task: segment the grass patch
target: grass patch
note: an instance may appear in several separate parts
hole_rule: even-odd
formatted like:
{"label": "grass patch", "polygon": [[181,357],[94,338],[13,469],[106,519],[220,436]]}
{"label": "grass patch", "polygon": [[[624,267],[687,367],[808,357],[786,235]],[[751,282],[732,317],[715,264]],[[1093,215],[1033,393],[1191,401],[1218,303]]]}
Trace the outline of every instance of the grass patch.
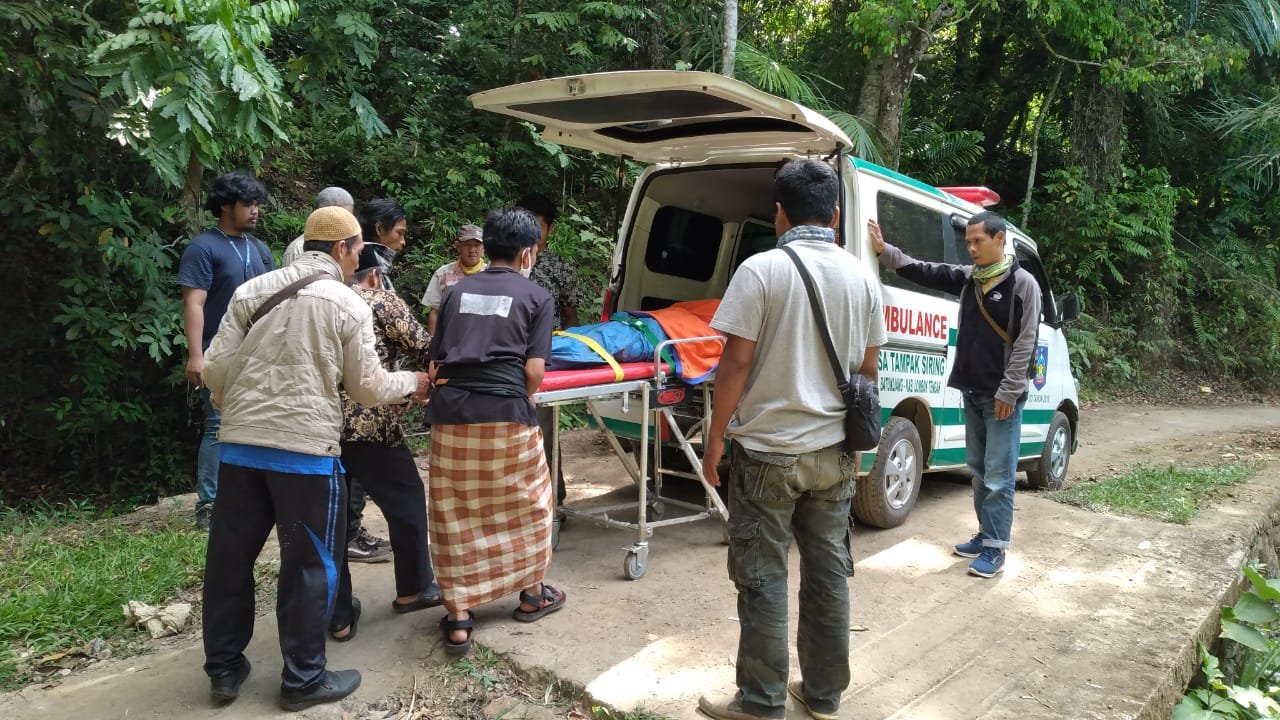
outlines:
{"label": "grass patch", "polygon": [[44,507],[28,512],[0,510],[0,689],[12,688],[40,678],[39,659],[103,637],[119,653],[140,639],[139,631],[125,626],[121,608],[129,599],[161,605],[180,592],[199,586],[203,575],[206,534],[193,528],[188,517],[175,511],[157,514],[144,523],[125,523],[121,517],[95,520],[86,506]]}
{"label": "grass patch", "polygon": [[1203,505],[1217,494],[1221,488],[1245,482],[1260,469],[1258,465],[1247,463],[1232,463],[1214,467],[1196,468],[1156,467],[1140,465],[1129,472],[1103,481],[1082,483],[1051,495],[1057,501],[1091,510],[1148,518],[1179,524],[1187,524]]}

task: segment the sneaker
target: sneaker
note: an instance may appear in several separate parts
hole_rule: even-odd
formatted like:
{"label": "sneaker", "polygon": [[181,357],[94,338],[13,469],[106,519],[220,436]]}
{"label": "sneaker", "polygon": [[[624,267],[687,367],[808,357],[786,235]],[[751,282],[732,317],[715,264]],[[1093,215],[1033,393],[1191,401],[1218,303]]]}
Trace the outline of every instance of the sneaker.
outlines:
{"label": "sneaker", "polygon": [[373,545],[365,542],[358,536],[349,543],[347,549],[347,558],[349,562],[378,563],[390,561],[391,548]]}
{"label": "sneaker", "polygon": [[353,693],[361,685],[361,676],[358,670],[326,671],[319,682],[304,690],[281,690],[280,705],[286,711],[299,711],[320,704],[338,701]]}
{"label": "sneaker", "polygon": [[372,535],[364,526],[361,526],[356,537],[367,545],[389,548],[391,547],[389,540]]}
{"label": "sneaker", "polygon": [[814,709],[806,699],[803,693],[803,683],[799,680],[788,683],[788,691],[791,696],[795,698],[814,720],[838,720],[838,715],[836,711],[828,712],[822,712]]}
{"label": "sneaker", "polygon": [[982,552],[970,565],[968,570],[969,574],[985,578],[990,578],[1001,572],[1005,563],[1006,555],[1004,550],[998,548],[986,547]]}
{"label": "sneaker", "polygon": [[198,529],[207,532],[210,528],[211,521],[213,510],[213,504],[211,503],[195,509],[195,524]]}
{"label": "sneaker", "polygon": [[248,658],[243,658],[240,668],[236,671],[217,677],[211,678],[211,695],[215,704],[226,704],[236,700],[241,686],[250,673],[251,666]]}
{"label": "sneaker", "polygon": [[970,540],[953,546],[953,553],[958,556],[968,558],[975,558],[979,556],[983,550],[982,537],[980,533],[973,536]]}
{"label": "sneaker", "polygon": [[699,700],[699,710],[706,715],[717,720],[785,720],[785,708],[781,708],[779,712],[766,715],[755,714],[747,711],[742,707],[742,703],[736,694],[720,698],[709,698],[703,695]]}

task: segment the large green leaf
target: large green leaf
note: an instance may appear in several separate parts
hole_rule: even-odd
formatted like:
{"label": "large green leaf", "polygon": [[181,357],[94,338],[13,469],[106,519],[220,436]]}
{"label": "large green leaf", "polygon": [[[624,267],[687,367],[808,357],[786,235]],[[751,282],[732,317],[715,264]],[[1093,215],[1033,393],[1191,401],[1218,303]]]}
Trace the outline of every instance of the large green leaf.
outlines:
{"label": "large green leaf", "polygon": [[1232,640],[1244,646],[1259,652],[1265,652],[1269,649],[1266,637],[1256,629],[1237,622],[1224,621],[1220,637]]}
{"label": "large green leaf", "polygon": [[1245,591],[1232,609],[1236,619],[1255,625],[1266,625],[1276,621],[1280,616],[1272,603],[1265,600],[1253,591]]}

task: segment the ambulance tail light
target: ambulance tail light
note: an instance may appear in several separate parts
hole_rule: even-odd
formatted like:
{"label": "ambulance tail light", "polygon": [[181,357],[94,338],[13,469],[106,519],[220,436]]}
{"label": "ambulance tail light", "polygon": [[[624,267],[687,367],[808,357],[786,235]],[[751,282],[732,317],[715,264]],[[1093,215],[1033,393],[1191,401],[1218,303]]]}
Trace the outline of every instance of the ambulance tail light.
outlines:
{"label": "ambulance tail light", "polygon": [[999,204],[1001,200],[1000,195],[993,190],[983,186],[953,186],[937,188],[943,191],[961,199],[984,207],[988,207]]}
{"label": "ambulance tail light", "polygon": [[612,314],[612,307],[614,300],[614,288],[611,286],[606,286],[603,293],[601,311],[600,322],[607,322]]}

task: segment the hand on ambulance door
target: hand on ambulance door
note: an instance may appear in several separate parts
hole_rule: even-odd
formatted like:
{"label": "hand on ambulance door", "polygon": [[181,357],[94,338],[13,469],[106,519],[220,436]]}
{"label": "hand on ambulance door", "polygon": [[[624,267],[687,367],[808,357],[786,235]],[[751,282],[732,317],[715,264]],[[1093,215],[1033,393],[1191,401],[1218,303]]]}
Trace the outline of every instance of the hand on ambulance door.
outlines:
{"label": "hand on ambulance door", "polygon": [[880,255],[884,251],[885,243],[882,232],[877,222],[873,219],[868,220],[868,233],[872,248],[876,255]]}

